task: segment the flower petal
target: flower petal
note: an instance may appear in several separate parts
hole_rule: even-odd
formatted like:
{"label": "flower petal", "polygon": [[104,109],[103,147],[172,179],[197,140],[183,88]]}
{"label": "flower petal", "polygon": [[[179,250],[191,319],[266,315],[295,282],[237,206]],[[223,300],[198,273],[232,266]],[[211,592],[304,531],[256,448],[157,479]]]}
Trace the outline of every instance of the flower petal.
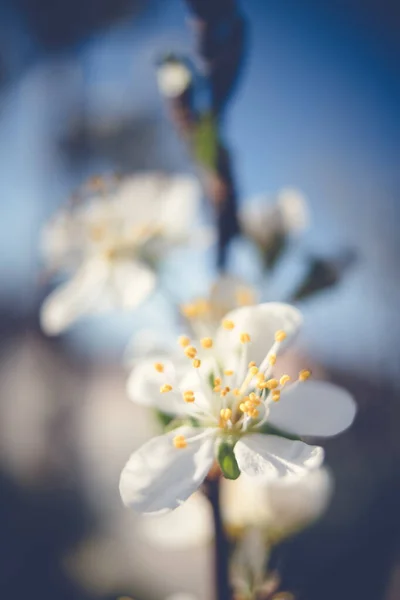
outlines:
{"label": "flower petal", "polygon": [[119,259],[113,264],[112,273],[112,280],[115,291],[116,301],[123,309],[131,309],[135,308],[143,302],[153,290],[155,286],[156,280],[154,272],[138,261],[130,260],[123,260]]}
{"label": "flower petal", "polygon": [[344,430],[352,424],[356,411],[356,405],[350,393],[340,387],[330,383],[312,380],[285,387],[281,393],[280,402],[271,403],[270,408],[269,423],[285,431],[299,435],[320,436],[332,436]]}
{"label": "flower petal", "polygon": [[301,441],[293,441],[275,435],[249,434],[241,439],[236,445],[234,451],[240,470],[250,476],[262,477],[268,479],[273,479],[280,476],[293,475],[302,475],[308,470],[316,468],[323,462],[324,452],[321,447],[307,445]]}
{"label": "flower petal", "polygon": [[110,273],[108,264],[104,261],[94,260],[90,260],[85,263],[68,282],[58,287],[47,297],[42,306],[40,315],[41,325],[44,331],[49,335],[56,335],[73,323],[76,319],[84,314],[96,309],[96,304],[105,286]]}
{"label": "flower petal", "polygon": [[[141,513],[156,513],[167,512],[176,508],[186,500],[201,484],[207,475],[214,459],[214,437],[207,437],[190,443],[190,438],[208,430],[183,426],[166,434],[153,438],[131,455],[121,474],[120,483],[120,494],[125,505],[132,508]],[[174,448],[173,439],[176,435],[183,435],[189,442],[186,448],[182,449]]]}
{"label": "flower petal", "polygon": [[[165,356],[155,356],[136,362],[128,379],[127,386],[127,391],[130,398],[135,402],[142,405],[153,407],[165,413],[175,415],[184,415],[187,411],[187,405],[183,400],[178,384],[183,374],[187,369],[187,360],[186,358],[175,361],[165,360]],[[160,393],[160,387],[166,383],[170,383],[175,389],[166,393]],[[164,364],[164,372],[160,373],[156,371],[154,364],[158,362]]]}
{"label": "flower petal", "polygon": [[247,346],[247,362],[254,361],[259,366],[275,342],[275,333],[279,330],[284,330],[287,336],[280,348],[284,348],[295,336],[298,332],[302,323],[302,315],[297,309],[290,305],[282,303],[265,303],[254,306],[246,306],[232,311],[223,318],[233,321],[235,327],[231,330],[226,330],[221,327],[218,329],[216,345],[219,356],[225,360],[226,356],[239,353],[241,348],[240,333],[249,333],[251,340]]}

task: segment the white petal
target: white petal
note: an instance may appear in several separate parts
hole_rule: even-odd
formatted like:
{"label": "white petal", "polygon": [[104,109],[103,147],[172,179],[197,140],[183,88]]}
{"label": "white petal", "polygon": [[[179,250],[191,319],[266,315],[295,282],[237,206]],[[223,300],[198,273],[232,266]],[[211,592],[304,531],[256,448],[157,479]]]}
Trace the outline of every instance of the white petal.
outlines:
{"label": "white petal", "polygon": [[233,353],[239,354],[242,345],[240,341],[240,333],[246,333],[250,334],[251,342],[247,345],[247,362],[254,360],[258,366],[264,359],[274,343],[275,333],[279,330],[284,330],[288,337],[281,345],[282,350],[290,343],[298,332],[303,320],[300,312],[292,306],[284,303],[265,303],[254,306],[246,306],[232,311],[226,315],[225,319],[232,320],[235,325],[234,330],[226,330],[220,327],[217,334],[216,347],[221,359]]}
{"label": "white petal", "polygon": [[143,302],[153,290],[155,286],[156,280],[154,272],[138,261],[131,260],[117,260],[113,263],[112,274],[112,282],[115,290],[116,304],[125,309],[131,309],[135,308]]}
{"label": "white petal", "polygon": [[[178,383],[182,376],[183,372],[187,370],[187,359],[173,362],[165,359],[165,356],[153,356],[153,357],[136,362],[128,379],[127,386],[128,395],[136,403],[147,406],[156,408],[165,413],[175,415],[183,415],[187,412],[186,408],[188,405],[183,401],[181,392],[178,387]],[[160,388],[164,383],[168,383],[175,388],[171,392],[161,393]],[[164,372],[160,373],[155,370],[154,365],[157,361],[164,365]]]}
{"label": "white petal", "polygon": [[195,546],[202,546],[209,542],[213,537],[213,521],[211,507],[208,501],[201,492],[195,492],[185,503],[174,511],[166,515],[160,516],[145,517],[141,519],[139,524],[140,530],[149,541],[160,547],[171,549],[182,549]]}
{"label": "white petal", "polygon": [[179,175],[168,178],[165,188],[160,199],[160,209],[159,218],[164,230],[165,235],[169,237],[179,237],[189,238],[191,234],[191,228],[199,202],[200,196],[200,187],[196,178],[188,176]]}
{"label": "white petal", "polygon": [[132,454],[121,474],[120,483],[120,493],[124,504],[142,513],[156,513],[167,512],[176,508],[184,502],[201,484],[207,475],[214,459],[214,437],[208,437],[189,443],[185,449],[176,449],[173,444],[173,438],[177,435],[184,435],[187,440],[206,431],[203,429],[184,426],[161,436],[153,438]]}
{"label": "white petal", "polygon": [[109,274],[109,267],[105,261],[96,261],[92,260],[85,263],[68,282],[60,286],[47,297],[42,306],[40,315],[41,325],[44,331],[49,335],[56,335],[65,329],[79,317],[84,314],[96,309],[96,303],[104,290]]}
{"label": "white petal", "polygon": [[269,419],[271,424],[283,430],[297,435],[322,436],[332,436],[344,430],[352,424],[356,411],[356,405],[350,393],[342,388],[330,383],[312,380],[286,387],[282,390],[279,402],[271,403]]}
{"label": "white petal", "polygon": [[271,526],[286,531],[294,530],[318,518],[325,510],[330,500],[333,489],[333,481],[328,471],[324,467],[309,472],[301,477],[279,479],[271,482],[266,488],[265,492],[271,515]]}
{"label": "white petal", "polygon": [[234,451],[240,470],[250,476],[263,477],[267,479],[273,479],[279,476],[294,475],[302,475],[308,470],[316,468],[323,462],[324,452],[321,447],[307,445],[301,441],[293,441],[273,435],[249,434],[241,439],[236,445]]}

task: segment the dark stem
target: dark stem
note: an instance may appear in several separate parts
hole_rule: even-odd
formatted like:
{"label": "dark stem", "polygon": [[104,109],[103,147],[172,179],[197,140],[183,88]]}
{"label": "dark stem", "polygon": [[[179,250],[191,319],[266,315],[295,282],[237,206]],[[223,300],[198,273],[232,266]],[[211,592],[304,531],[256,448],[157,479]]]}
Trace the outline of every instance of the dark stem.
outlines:
{"label": "dark stem", "polygon": [[220,492],[219,477],[207,480],[206,485],[206,491],[212,510],[215,534],[214,553],[214,570],[215,596],[216,600],[232,600],[233,596],[231,587],[229,581],[229,543],[224,530],[220,508]]}

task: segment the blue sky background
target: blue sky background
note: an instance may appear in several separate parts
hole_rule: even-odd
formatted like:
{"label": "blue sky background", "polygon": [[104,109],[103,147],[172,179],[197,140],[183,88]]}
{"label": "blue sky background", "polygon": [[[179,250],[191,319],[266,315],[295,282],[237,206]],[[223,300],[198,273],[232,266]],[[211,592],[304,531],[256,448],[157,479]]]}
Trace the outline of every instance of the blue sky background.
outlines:
{"label": "blue sky background", "polygon": [[[338,11],[339,2],[323,7],[311,1],[305,3],[253,0],[242,4],[249,22],[250,42],[246,68],[228,114],[226,134],[234,152],[241,202],[253,194],[275,191],[284,186],[298,186],[309,199],[312,218],[311,232],[290,254],[272,280],[263,284],[264,299],[281,299],[301,274],[307,252],[330,255],[342,247],[355,247],[360,258],[339,286],[304,303],[306,326],[302,343],[325,363],[378,377],[396,376],[400,357],[398,308],[400,304],[399,271],[399,99],[392,37],[382,35],[379,24],[364,20],[349,8]],[[192,40],[182,3],[177,0],[149,2],[146,10],[139,17],[103,30],[62,55],[51,57],[37,54],[35,43],[20,32],[25,55],[36,56],[1,94],[0,127],[0,164],[2,182],[0,276],[2,303],[19,307],[22,312],[34,308],[43,292],[39,285],[38,237],[41,224],[78,184],[93,172],[120,166],[102,158],[70,162],[59,151],[59,141],[78,114],[85,113],[91,125],[108,123],[109,128],[125,117],[154,122],[155,142],[154,165],[143,156],[143,166],[179,171],[192,168],[169,123],[155,84],[153,61],[161,51],[192,49]],[[65,340],[75,351],[117,358],[134,330],[144,321],[165,335],[173,333],[173,314],[160,293],[138,315],[89,319],[75,326]],[[165,279],[172,272],[174,293],[188,296],[206,289],[213,276],[210,257],[193,252],[187,257],[176,255],[166,264]],[[249,248],[238,250],[232,268],[254,281],[259,277],[256,260]],[[175,282],[186,279],[181,291]]]}

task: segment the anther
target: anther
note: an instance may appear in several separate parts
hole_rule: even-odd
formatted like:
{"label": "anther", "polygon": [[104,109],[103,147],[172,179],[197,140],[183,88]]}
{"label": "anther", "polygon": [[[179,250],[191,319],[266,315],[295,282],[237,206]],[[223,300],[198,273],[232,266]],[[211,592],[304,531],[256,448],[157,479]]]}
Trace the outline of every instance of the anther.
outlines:
{"label": "anther", "polygon": [[213,345],[213,341],[211,338],[207,337],[201,339],[201,346],[204,348],[208,349],[212,347]]}
{"label": "anther", "polygon": [[271,366],[274,366],[276,364],[277,358],[276,354],[272,354],[268,356],[268,361]]}
{"label": "anther", "polygon": [[178,449],[183,449],[187,447],[187,443],[186,438],[182,435],[178,435],[173,438],[173,445]]}
{"label": "anther", "polygon": [[247,411],[247,409],[245,403],[241,403],[239,406],[240,411],[244,413],[248,412]]}
{"label": "anther", "polygon": [[156,362],[154,365],[155,370],[160,373],[163,373],[164,371],[164,365],[162,363]]}
{"label": "anther", "polygon": [[183,347],[185,348],[185,347],[189,346],[190,342],[190,339],[186,336],[180,336],[178,340],[179,344]]}
{"label": "anther", "polygon": [[282,375],[279,382],[282,387],[287,384],[290,380],[291,379],[289,375],[285,374],[283,375]]}
{"label": "anther", "polygon": [[186,391],[185,391],[183,395],[184,401],[188,403],[193,403],[195,400],[194,392],[190,390]]}
{"label": "anther", "polygon": [[193,318],[197,316],[197,308],[195,304],[185,304],[181,306],[181,311],[184,315],[185,317],[189,319]]}
{"label": "anther", "polygon": [[227,386],[221,391],[221,396],[224,397],[230,392],[230,388],[231,387]]}
{"label": "anther", "polygon": [[220,377],[215,377],[214,381],[214,385],[217,386],[221,385],[222,383],[222,381]]}
{"label": "anther", "polygon": [[232,392],[235,396],[239,396],[240,394],[240,389],[238,388],[234,388],[232,391]]}
{"label": "anther", "polygon": [[267,384],[268,389],[272,390],[278,387],[279,383],[277,379],[272,379],[274,378],[270,379],[266,382]]}
{"label": "anther", "polygon": [[275,341],[277,342],[281,342],[285,340],[287,336],[287,334],[282,330],[278,330],[275,334]]}
{"label": "anther", "polygon": [[222,321],[222,327],[227,330],[232,330],[235,326],[234,322],[231,320],[226,319]]}
{"label": "anther", "polygon": [[272,393],[272,400],[275,402],[279,401],[281,393],[279,390],[274,390]]}
{"label": "anther", "polygon": [[231,419],[232,414],[232,410],[229,408],[224,408],[226,409],[221,409],[220,414],[220,416],[223,420],[227,421],[230,419]]}
{"label": "anther", "polygon": [[258,372],[258,368],[256,366],[252,366],[249,370],[249,371],[252,375],[256,375]]}
{"label": "anther", "polygon": [[232,370],[225,370],[224,373],[226,376],[232,376],[234,373],[234,371]]}
{"label": "anther", "polygon": [[192,363],[193,367],[197,369],[198,368],[201,366],[201,360],[199,359],[194,359]]}
{"label": "anther", "polygon": [[240,342],[244,344],[247,343],[249,343],[251,340],[250,335],[248,333],[244,332],[240,334]]}
{"label": "anther", "polygon": [[160,387],[160,392],[162,393],[166,393],[172,391],[172,386],[168,384],[165,384]]}
{"label": "anther", "polygon": [[251,361],[250,363],[249,361],[248,367],[249,369],[256,366],[256,362],[255,361]]}
{"label": "anther", "polygon": [[184,351],[186,356],[189,358],[194,359],[197,353],[197,349],[192,346],[187,346]]}
{"label": "anther", "polygon": [[299,372],[299,376],[298,377],[299,381],[303,382],[310,378],[311,374],[311,371],[304,369]]}

